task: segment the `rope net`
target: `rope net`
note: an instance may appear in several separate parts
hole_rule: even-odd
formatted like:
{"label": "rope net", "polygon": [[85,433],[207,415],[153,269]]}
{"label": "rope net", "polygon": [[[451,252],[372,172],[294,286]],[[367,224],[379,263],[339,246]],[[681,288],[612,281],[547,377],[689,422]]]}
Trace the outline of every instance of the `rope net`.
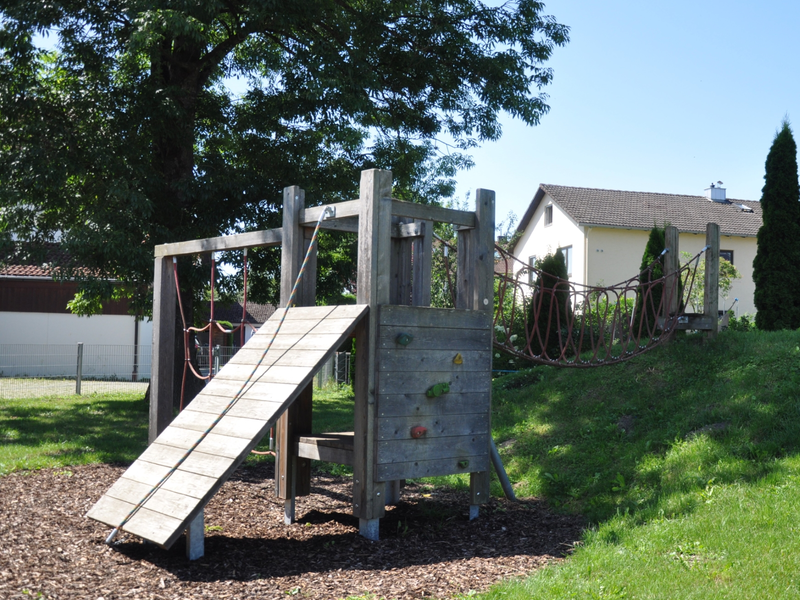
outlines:
{"label": "rope net", "polygon": [[[529,362],[570,367],[591,367],[621,362],[663,344],[675,330],[693,288],[701,251],[672,274],[662,276],[664,253],[635,277],[608,287],[582,285],[550,274],[519,260],[498,246],[496,250],[500,257],[495,275],[494,347]],[[665,317],[665,307],[678,306]]]}

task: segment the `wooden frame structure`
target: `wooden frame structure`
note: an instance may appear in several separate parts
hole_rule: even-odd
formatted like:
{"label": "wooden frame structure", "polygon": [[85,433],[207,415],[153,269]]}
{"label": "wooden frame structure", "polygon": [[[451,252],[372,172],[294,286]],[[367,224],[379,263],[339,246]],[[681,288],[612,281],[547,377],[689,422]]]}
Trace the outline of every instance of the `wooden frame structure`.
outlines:
{"label": "wooden frame structure", "polygon": [[[474,518],[489,495],[493,281],[495,206],[494,192],[478,189],[475,212],[402,202],[391,198],[392,176],[389,170],[362,171],[359,199],[330,205],[335,213],[321,227],[358,233],[357,303],[370,308],[356,327],[356,370],[353,432],[311,435],[312,393],[309,384],[277,420],[276,495],[285,501],[285,522],[293,521],[295,497],[310,493],[310,459],[316,459],[351,464],[354,471],[353,512],[359,519],[361,535],[378,540],[378,525],[387,504],[398,501],[401,479],[458,473],[470,473],[470,516]],[[178,255],[282,245],[281,305],[285,307],[317,221],[325,206],[305,208],[304,191],[296,186],[284,189],[283,227],[279,229],[162,245],[155,248],[154,323],[149,439],[151,444],[171,422],[175,342],[174,332],[176,293],[171,262]],[[433,221],[452,223],[458,235],[457,306],[454,310],[430,308]],[[316,255],[312,257],[294,304],[307,307],[315,304]],[[202,526],[202,511],[187,530],[194,558],[202,554]]]}
{"label": "wooden frame structure", "polygon": [[[703,282],[704,288],[704,302],[703,313],[686,313],[678,317],[675,329],[682,330],[707,331],[709,338],[715,337],[719,330],[719,294],[720,226],[715,223],[708,223],[706,227],[705,278]],[[680,270],[679,231],[675,226],[665,226],[665,248],[669,249],[665,257],[664,274],[668,277],[673,276],[670,285],[674,288],[668,296],[669,304],[665,304],[662,319],[666,322],[679,313],[679,294],[677,293],[678,279],[675,275]],[[699,281],[694,283],[699,286]]]}

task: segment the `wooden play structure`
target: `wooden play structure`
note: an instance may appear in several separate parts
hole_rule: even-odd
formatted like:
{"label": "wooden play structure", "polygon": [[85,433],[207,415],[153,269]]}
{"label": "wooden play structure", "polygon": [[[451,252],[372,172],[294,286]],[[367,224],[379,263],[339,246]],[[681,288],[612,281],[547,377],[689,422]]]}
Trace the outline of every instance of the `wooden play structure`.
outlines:
{"label": "wooden play structure", "polygon": [[[474,213],[393,200],[391,171],[362,171],[359,200],[305,208],[303,190],[295,186],[284,189],[283,228],[158,246],[155,253],[154,331],[149,438],[149,447],[88,513],[88,517],[168,548],[186,531],[189,558],[203,556],[203,507],[276,422],[276,495],[285,501],[285,522],[293,521],[295,497],[310,494],[310,460],[316,459],[353,465],[353,514],[358,517],[362,536],[377,540],[385,506],[399,500],[401,479],[460,473],[470,473],[470,518],[489,497],[493,281],[494,192],[478,189]],[[357,304],[346,306],[315,306],[316,254],[312,250],[293,308],[275,314],[176,418],[172,419],[176,294],[171,265],[175,256],[262,246],[282,246],[281,304],[286,307],[317,222],[321,227],[358,233]],[[339,346],[353,335],[357,343],[353,432],[311,435],[312,376]],[[457,308],[430,308],[433,221],[453,223],[458,235]]]}

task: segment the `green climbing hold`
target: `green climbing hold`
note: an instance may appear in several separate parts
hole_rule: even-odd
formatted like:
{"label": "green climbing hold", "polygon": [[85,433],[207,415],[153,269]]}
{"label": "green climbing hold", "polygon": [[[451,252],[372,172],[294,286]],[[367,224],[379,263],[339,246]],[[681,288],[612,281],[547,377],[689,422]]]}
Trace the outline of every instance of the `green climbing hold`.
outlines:
{"label": "green climbing hold", "polygon": [[402,346],[406,346],[411,343],[413,339],[413,335],[406,333],[400,333],[396,338],[396,342]]}
{"label": "green climbing hold", "polygon": [[432,398],[438,397],[450,391],[449,382],[443,382],[434,385],[426,392],[426,396]]}
{"label": "green climbing hold", "polygon": [[458,462],[458,466],[460,469],[464,469],[468,468],[469,464],[469,461],[467,460],[461,460],[459,461]]}

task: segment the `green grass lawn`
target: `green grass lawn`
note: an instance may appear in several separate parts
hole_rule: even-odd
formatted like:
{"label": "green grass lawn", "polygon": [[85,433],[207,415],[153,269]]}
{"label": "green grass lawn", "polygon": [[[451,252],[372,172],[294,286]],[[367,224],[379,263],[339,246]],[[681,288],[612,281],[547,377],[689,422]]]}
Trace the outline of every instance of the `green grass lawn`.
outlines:
{"label": "green grass lawn", "polygon": [[119,463],[131,463],[146,446],[148,409],[141,394],[120,393],[91,396],[52,396],[37,398],[0,399],[0,475],[21,469],[33,469],[100,462]]}
{"label": "green grass lawn", "polygon": [[597,369],[573,371],[539,368],[495,382],[494,435],[519,494],[546,496],[555,509],[585,515],[592,525],[573,557],[562,565],[551,567],[522,582],[500,584],[486,598],[800,598],[800,538],[800,393],[800,332],[726,332],[710,343],[689,336],[628,363]]}
{"label": "green grass lawn", "polygon": [[[535,572],[529,579],[499,584],[483,598],[800,598],[800,353],[800,332],[726,332],[710,343],[689,335],[629,362],[602,368],[570,370],[540,367],[498,379],[494,385],[493,433],[518,496],[544,496],[555,510],[583,515],[590,525],[581,544],[566,562]],[[101,461],[129,462],[145,447],[147,408],[139,396],[111,396],[0,400],[0,471]],[[347,390],[331,388],[315,394],[315,431],[349,430],[352,426],[352,400]],[[439,484],[466,486],[466,477],[436,478]]]}

